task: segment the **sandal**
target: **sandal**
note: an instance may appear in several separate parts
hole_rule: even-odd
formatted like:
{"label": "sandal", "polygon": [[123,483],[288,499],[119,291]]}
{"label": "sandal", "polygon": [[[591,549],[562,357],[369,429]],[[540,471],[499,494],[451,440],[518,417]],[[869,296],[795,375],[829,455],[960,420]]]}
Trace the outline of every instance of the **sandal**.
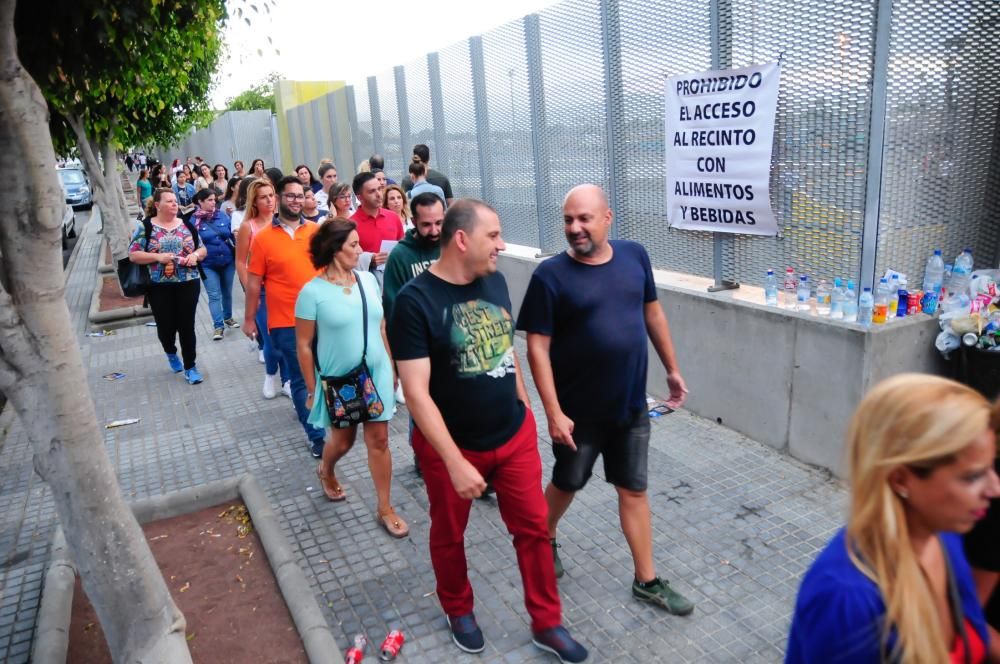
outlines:
{"label": "sandal", "polygon": [[334,477],[326,476],[322,473],[322,466],[318,465],[316,469],[316,474],[320,481],[325,496],[332,502],[339,502],[346,500],[346,495],[343,489],[339,483]]}
{"label": "sandal", "polygon": [[409,535],[409,529],[405,521],[396,514],[393,507],[391,506],[385,511],[377,511],[375,517],[380,526],[391,536],[398,539],[404,538]]}

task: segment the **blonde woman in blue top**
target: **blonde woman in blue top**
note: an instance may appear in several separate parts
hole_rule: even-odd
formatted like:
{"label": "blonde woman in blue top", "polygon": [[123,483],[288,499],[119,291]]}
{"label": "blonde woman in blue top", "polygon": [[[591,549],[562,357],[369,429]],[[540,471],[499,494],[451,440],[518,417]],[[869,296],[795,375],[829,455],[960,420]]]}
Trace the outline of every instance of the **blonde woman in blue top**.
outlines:
{"label": "blonde woman in blue top", "polygon": [[[375,487],[378,503],[376,513],[377,522],[393,537],[402,538],[410,533],[407,524],[394,510],[390,498],[392,466],[388,440],[388,423],[394,411],[395,376],[386,335],[381,296],[376,278],[369,272],[355,271],[362,252],[355,222],[339,218],[324,222],[311,238],[310,249],[312,263],[321,273],[302,288],[295,306],[297,353],[309,396],[306,405],[310,409],[309,424],[327,429],[328,433],[317,472],[326,495],[332,501],[343,501],[347,496],[335,476],[335,464],[353,447],[358,427],[333,428],[318,375],[337,376],[347,374],[360,363],[364,351],[363,308],[360,290],[364,289],[367,312],[367,365],[384,408],[382,415],[363,424],[369,467]],[[318,338],[314,357],[313,342],[316,334]]]}
{"label": "blonde woman in blue top", "polygon": [[847,440],[851,486],[848,525],[836,534],[805,575],[797,597],[785,663],[819,664],[823,663],[980,664],[986,661],[988,634],[968,563],[963,554],[960,536],[986,515],[990,499],[1000,494],[1000,482],[993,468],[997,440],[989,424],[990,407],[985,398],[966,386],[935,376],[902,373],[878,384],[865,396],[851,420]]}

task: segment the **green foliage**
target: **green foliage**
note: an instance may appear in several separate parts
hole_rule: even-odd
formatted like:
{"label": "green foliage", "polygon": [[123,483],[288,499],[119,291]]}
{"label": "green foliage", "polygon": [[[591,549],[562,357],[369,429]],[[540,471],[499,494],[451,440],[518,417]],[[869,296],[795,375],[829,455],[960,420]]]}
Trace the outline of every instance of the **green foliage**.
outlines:
{"label": "green foliage", "polygon": [[220,32],[228,16],[224,0],[128,0],[112,2],[105,0],[55,0],[51,2],[17,2],[15,27],[20,60],[39,85],[52,111],[51,127],[56,148],[76,141],[65,118],[80,118],[88,136],[99,143],[110,141],[116,145],[167,144],[187,131],[208,107],[208,97],[221,51]]}
{"label": "green foliage", "polygon": [[227,100],[226,105],[226,111],[240,111],[266,109],[274,113],[276,109],[273,80],[276,75],[272,75],[267,82],[252,86],[238,95]]}

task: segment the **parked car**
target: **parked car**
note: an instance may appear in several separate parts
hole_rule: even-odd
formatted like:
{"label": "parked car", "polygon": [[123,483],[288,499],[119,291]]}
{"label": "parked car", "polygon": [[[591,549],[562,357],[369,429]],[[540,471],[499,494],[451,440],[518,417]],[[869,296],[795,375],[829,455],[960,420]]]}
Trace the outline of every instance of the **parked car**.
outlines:
{"label": "parked car", "polygon": [[67,203],[62,222],[62,249],[65,251],[68,247],[68,240],[76,237],[75,222],[75,213],[73,207]]}
{"label": "parked car", "polygon": [[66,202],[76,210],[90,210],[93,204],[91,190],[85,171],[80,168],[67,167],[57,169],[64,193]]}

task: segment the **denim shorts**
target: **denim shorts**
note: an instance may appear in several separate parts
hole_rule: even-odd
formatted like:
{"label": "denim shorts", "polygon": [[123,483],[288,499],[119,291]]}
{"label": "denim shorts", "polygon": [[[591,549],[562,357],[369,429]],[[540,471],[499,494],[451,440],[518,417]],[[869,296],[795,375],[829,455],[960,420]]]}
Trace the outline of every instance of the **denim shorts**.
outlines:
{"label": "denim shorts", "polygon": [[555,487],[566,492],[574,492],[583,488],[591,476],[598,455],[602,455],[606,481],[620,488],[635,491],[645,491],[647,487],[648,452],[650,433],[650,424],[647,412],[641,409],[632,421],[623,425],[603,423],[575,423],[573,435],[576,451],[564,445],[553,443],[555,462],[551,481]]}

